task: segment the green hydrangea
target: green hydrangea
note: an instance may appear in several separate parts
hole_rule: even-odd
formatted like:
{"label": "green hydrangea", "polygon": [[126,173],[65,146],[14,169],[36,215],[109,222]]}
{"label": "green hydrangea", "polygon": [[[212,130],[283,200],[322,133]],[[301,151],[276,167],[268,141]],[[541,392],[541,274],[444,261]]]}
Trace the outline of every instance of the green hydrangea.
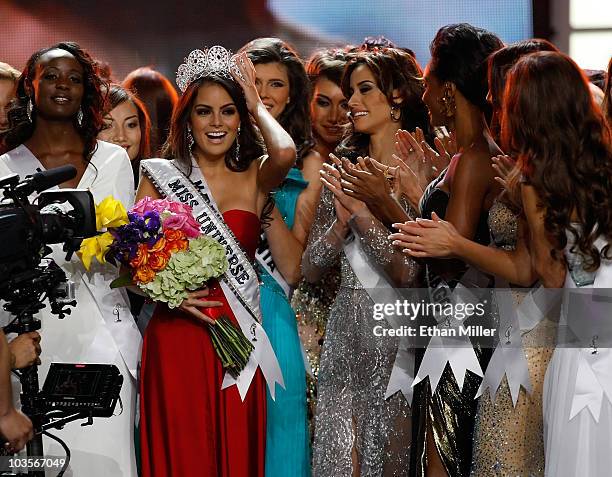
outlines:
{"label": "green hydrangea", "polygon": [[220,276],[228,269],[228,263],[225,253],[225,248],[216,240],[208,236],[203,236],[189,240],[189,250],[173,253],[165,269],[157,273],[155,278],[151,282],[139,285],[150,298],[156,301],[166,302],[170,308],[177,308],[187,296],[189,291],[201,288],[209,280]]}

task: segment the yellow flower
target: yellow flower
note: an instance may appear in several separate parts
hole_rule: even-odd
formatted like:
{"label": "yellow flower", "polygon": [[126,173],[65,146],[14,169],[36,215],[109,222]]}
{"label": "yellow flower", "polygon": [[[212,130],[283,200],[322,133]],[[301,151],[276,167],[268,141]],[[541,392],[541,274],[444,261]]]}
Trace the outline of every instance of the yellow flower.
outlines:
{"label": "yellow flower", "polygon": [[95,257],[99,263],[106,263],[105,255],[114,239],[112,235],[108,232],[103,233],[103,234],[88,238],[82,241],[79,252],[82,261],[86,269],[90,269],[92,259]]}
{"label": "yellow flower", "polygon": [[117,200],[111,195],[105,198],[96,208],[96,224],[97,230],[100,230],[111,227],[118,227],[126,224],[129,222],[126,210],[121,202]]}

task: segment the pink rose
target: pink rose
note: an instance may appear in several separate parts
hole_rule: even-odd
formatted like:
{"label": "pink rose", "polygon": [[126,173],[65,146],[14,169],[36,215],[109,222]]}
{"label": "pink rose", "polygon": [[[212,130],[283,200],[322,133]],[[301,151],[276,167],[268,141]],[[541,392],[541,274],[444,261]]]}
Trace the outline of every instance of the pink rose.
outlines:
{"label": "pink rose", "polygon": [[136,213],[143,216],[146,212],[155,211],[161,213],[165,210],[170,209],[172,203],[166,199],[153,199],[150,197],[145,197],[142,199],[132,207],[131,211]]}
{"label": "pink rose", "polygon": [[164,219],[162,224],[164,229],[181,230],[188,238],[194,238],[200,236],[200,227],[191,214],[191,213],[187,214],[174,214]]}

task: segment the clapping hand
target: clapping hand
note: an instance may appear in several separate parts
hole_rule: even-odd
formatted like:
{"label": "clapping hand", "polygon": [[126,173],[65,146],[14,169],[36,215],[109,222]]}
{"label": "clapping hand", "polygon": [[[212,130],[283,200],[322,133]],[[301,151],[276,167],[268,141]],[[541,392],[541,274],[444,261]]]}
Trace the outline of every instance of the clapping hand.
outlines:
{"label": "clapping hand", "polygon": [[365,203],[349,195],[343,188],[340,170],[329,164],[325,163],[320,173],[323,185],[333,193],[335,200],[336,214],[339,221],[343,224],[347,224],[352,214],[353,214],[366,207]]}
{"label": "clapping hand", "polygon": [[502,185],[504,189],[508,189],[508,178],[515,165],[514,159],[507,155],[499,155],[492,158],[493,163],[492,166],[498,175],[494,179]]}
{"label": "clapping hand", "polygon": [[331,159],[338,169],[340,176],[342,189],[348,195],[371,206],[375,204],[384,203],[391,195],[391,187],[388,178],[393,177],[392,172],[388,166],[383,165],[368,157],[358,157],[356,166],[345,158],[340,160],[332,154],[330,154]]}
{"label": "clapping hand", "polygon": [[393,241],[393,245],[402,249],[402,252],[413,257],[422,258],[428,257],[447,258],[454,256],[457,242],[461,237],[453,225],[449,222],[440,219],[434,212],[432,215],[432,220],[420,219],[403,223],[397,223],[393,224],[393,228],[399,229],[397,233],[389,235],[389,239]]}

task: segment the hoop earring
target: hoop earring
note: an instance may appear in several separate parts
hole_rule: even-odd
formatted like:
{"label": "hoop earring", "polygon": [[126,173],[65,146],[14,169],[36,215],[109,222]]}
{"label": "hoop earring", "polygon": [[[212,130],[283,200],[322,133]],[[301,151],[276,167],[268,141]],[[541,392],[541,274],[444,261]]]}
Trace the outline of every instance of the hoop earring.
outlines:
{"label": "hoop earring", "polygon": [[32,122],[33,103],[31,97],[29,97],[27,102],[26,105],[26,112],[29,122]]}
{"label": "hoop earring", "polygon": [[76,117],[77,124],[80,128],[82,126],[83,118],[83,112],[81,107],[80,106]]}
{"label": "hoop earring", "polygon": [[188,123],[187,126],[187,128],[185,133],[187,142],[188,144],[188,149],[191,151],[195,142],[192,133],[191,127]]}
{"label": "hoop earring", "polygon": [[[399,122],[401,119],[401,110],[396,106],[392,106],[390,112],[390,116],[393,122]],[[398,113],[397,116],[393,113],[397,112]]]}

